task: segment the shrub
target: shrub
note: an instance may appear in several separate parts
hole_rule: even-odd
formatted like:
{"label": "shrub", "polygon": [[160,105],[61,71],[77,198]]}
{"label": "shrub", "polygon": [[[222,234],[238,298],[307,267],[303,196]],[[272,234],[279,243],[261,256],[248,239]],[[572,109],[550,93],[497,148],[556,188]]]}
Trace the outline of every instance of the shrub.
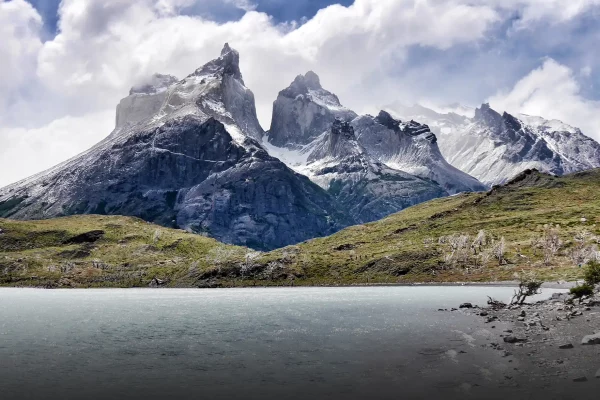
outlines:
{"label": "shrub", "polygon": [[540,293],[540,291],[543,281],[536,279],[533,275],[529,274],[525,274],[521,276],[518,288],[515,292],[511,304],[523,305],[527,297],[533,296]]}
{"label": "shrub", "polygon": [[584,274],[584,279],[586,284],[592,287],[600,283],[600,263],[597,261],[590,261],[587,265]]}
{"label": "shrub", "polygon": [[570,293],[576,298],[580,299],[584,297],[588,297],[592,295],[593,295],[594,287],[586,283],[583,284],[570,289]]}

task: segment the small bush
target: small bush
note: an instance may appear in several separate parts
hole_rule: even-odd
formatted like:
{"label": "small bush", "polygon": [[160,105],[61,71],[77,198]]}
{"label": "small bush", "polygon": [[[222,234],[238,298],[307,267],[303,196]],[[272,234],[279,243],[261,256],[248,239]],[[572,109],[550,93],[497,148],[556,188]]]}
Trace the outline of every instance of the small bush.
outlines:
{"label": "small bush", "polygon": [[576,298],[580,299],[584,297],[588,297],[594,294],[594,287],[586,283],[583,284],[570,289],[570,293]]}
{"label": "small bush", "polygon": [[587,285],[593,287],[598,284],[600,284],[600,263],[596,261],[590,261],[587,265],[584,274],[584,279]]}
{"label": "small bush", "polygon": [[521,276],[518,288],[515,292],[510,304],[516,304],[520,305],[524,304],[526,298],[541,293],[540,291],[543,281],[539,280],[530,274],[525,274]]}

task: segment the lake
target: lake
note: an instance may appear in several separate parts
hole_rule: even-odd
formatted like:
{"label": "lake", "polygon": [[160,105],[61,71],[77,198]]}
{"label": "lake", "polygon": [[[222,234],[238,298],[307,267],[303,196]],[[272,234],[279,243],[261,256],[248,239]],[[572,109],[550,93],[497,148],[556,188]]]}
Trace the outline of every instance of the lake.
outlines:
{"label": "lake", "polygon": [[516,367],[496,352],[481,346],[499,336],[480,319],[459,312],[442,312],[437,309],[455,307],[464,302],[485,305],[488,295],[508,302],[514,289],[503,287],[359,287],[353,288],[276,288],[272,289],[156,290],[147,289],[67,290],[0,289],[0,399],[44,399],[284,399],[437,398],[440,394],[447,398],[501,398],[515,389],[505,384],[504,373]]}

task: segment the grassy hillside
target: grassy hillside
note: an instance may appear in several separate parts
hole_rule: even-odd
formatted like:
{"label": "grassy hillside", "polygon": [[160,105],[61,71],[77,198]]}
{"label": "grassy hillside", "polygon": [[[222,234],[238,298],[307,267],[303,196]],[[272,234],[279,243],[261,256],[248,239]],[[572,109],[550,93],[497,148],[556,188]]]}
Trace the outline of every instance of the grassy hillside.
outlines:
{"label": "grassy hillside", "polygon": [[148,286],[154,278],[160,279],[159,285],[178,286],[192,286],[196,284],[215,256],[226,253],[232,261],[243,260],[246,249],[222,244],[215,240],[177,230],[163,228],[136,218],[113,216],[87,216],[69,217],[39,221],[17,221],[0,219],[0,285],[60,287],[92,287],[115,286],[121,287]]}
{"label": "grassy hillside", "polygon": [[[378,222],[348,228],[334,235],[267,253],[254,253],[242,248],[219,244],[213,240],[155,226],[136,219],[120,217],[83,216],[44,221],[22,222],[0,219],[0,285],[88,286],[148,286],[155,277],[160,285],[202,287],[251,285],[389,283],[511,280],[524,272],[531,272],[546,280],[575,280],[582,273],[578,265],[595,256],[600,235],[600,169],[559,178],[530,171],[519,176],[509,184],[486,193],[467,194],[431,201],[408,209]],[[76,235],[100,229],[105,233],[94,242],[73,243]]]}

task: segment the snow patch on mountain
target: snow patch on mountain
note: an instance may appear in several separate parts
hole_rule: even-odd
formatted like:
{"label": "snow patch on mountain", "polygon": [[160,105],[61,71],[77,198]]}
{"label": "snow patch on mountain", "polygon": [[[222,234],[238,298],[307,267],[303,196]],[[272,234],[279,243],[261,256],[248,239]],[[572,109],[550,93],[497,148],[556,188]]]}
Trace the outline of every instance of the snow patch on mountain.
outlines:
{"label": "snow patch on mountain", "polygon": [[424,201],[448,195],[449,194],[436,184],[404,172],[393,169],[372,158],[359,143],[351,124],[338,118],[334,121],[329,129],[297,153],[301,163],[296,166],[296,170],[310,177],[312,181],[328,191],[341,204],[348,209],[353,217],[359,222],[370,222]]}
{"label": "snow patch on mountain", "polygon": [[403,107],[397,104],[389,107],[402,119],[414,118],[427,123],[439,138],[439,146],[442,153],[451,164],[488,185],[502,184],[524,170],[534,168],[544,172],[560,175],[600,167],[600,145],[576,128],[557,120],[550,120],[540,117],[521,114],[516,116],[506,113],[500,114],[485,103],[475,110],[475,115],[471,118],[452,113],[440,113],[422,106]]}
{"label": "snow patch on mountain", "polygon": [[449,164],[442,155],[438,147],[436,135],[432,133],[428,126],[411,120],[406,122],[393,118],[388,112],[381,111],[377,117],[368,115],[359,117],[352,121],[359,142],[371,156],[390,167],[399,170],[436,182],[445,190],[452,194],[467,191],[477,191],[484,190],[485,186],[472,177]]}

